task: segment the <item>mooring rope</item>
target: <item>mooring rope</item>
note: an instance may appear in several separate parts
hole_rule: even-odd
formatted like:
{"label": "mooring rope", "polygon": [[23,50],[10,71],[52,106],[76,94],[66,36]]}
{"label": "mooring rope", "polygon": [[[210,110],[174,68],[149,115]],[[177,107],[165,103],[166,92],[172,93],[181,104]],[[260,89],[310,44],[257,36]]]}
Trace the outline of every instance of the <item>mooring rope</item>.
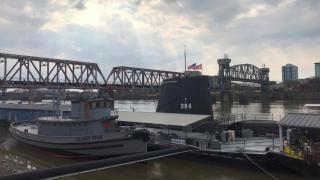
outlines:
{"label": "mooring rope", "polygon": [[45,169],[41,169],[25,172],[20,172],[22,173],[0,176],[0,180],[14,180],[37,179],[55,179],[84,173],[96,171],[125,165],[157,159],[175,155],[191,151],[194,149],[189,147],[188,147],[180,147],[176,147],[160,150],[142,153],[111,158],[84,162],[61,166]]}
{"label": "mooring rope", "polygon": [[239,152],[247,159],[258,168],[263,172],[269,176],[276,180],[279,180],[279,178],[277,178],[277,177],[273,175],[261,166],[257,164],[253,159],[252,161],[252,157],[251,159],[245,152],[244,154],[243,147],[242,149],[241,147]]}
{"label": "mooring rope", "polygon": [[[269,176],[276,180],[279,180],[279,178],[277,178],[277,177],[273,175],[265,169],[252,160],[248,155],[244,153],[243,148],[240,148],[239,152],[247,159],[258,168],[263,172]],[[178,144],[158,138],[155,137],[154,139],[165,143],[178,145],[182,146],[186,146],[191,147],[196,149],[211,150],[209,149],[203,148],[191,145],[183,144]]]}

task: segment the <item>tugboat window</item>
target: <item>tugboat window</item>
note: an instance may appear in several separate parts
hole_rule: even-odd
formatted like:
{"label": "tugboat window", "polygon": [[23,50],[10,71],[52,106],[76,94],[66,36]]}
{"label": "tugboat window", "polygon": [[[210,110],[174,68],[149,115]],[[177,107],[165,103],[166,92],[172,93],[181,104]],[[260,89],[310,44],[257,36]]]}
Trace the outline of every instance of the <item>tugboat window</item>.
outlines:
{"label": "tugboat window", "polygon": [[111,102],[109,101],[105,102],[107,103],[107,107],[111,107]]}
{"label": "tugboat window", "polygon": [[100,108],[100,102],[96,102],[96,108]]}

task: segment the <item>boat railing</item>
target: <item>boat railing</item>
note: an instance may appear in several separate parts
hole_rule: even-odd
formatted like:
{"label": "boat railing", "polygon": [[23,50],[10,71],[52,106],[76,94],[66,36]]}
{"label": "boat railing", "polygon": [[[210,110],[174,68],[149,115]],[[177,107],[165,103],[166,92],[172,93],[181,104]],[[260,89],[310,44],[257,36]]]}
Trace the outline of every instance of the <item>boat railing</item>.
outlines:
{"label": "boat railing", "polygon": [[109,133],[101,134],[86,135],[78,136],[52,136],[37,134],[33,134],[26,131],[19,130],[16,126],[21,125],[31,125],[35,123],[35,121],[20,121],[22,122],[17,122],[11,123],[10,127],[10,131],[15,134],[19,136],[27,138],[33,140],[39,140],[43,142],[58,143],[62,143],[66,142],[70,143],[70,142],[74,143],[85,142],[90,142],[102,140],[107,140],[115,138],[122,138],[124,134],[118,133],[114,134],[113,132],[111,137]]}

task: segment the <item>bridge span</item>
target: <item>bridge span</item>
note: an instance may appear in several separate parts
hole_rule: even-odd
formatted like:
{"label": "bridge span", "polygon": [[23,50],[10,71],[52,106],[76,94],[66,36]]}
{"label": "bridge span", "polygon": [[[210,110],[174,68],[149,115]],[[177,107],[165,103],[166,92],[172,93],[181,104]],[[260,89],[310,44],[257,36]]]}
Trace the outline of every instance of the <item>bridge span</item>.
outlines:
{"label": "bridge span", "polygon": [[159,88],[163,80],[178,77],[184,77],[184,73],[169,71],[156,70],[152,69],[138,68],[122,66],[118,66],[120,67],[114,67],[109,75],[107,79],[108,84],[113,86],[114,87],[144,88]]}
{"label": "bridge span", "polygon": [[122,66],[114,67],[106,79],[97,63],[68,60],[40,57],[12,54],[0,53],[0,74],[0,84],[0,89],[13,88],[35,89],[39,88],[58,89],[106,89],[129,88],[158,88],[163,80],[175,77],[183,77],[185,73],[148,69]]}
{"label": "bridge span", "polygon": [[100,87],[100,86],[105,84],[106,81],[102,72],[97,64],[95,63],[67,60],[21,55],[0,53],[0,69],[3,73],[2,78],[0,74],[0,88],[34,88],[79,89],[87,89]]}
{"label": "bridge span", "polygon": [[[104,75],[97,63],[58,59],[33,56],[20,55],[14,54],[0,53],[0,89],[15,88],[31,89],[32,90],[39,88],[56,89],[80,89],[84,90],[91,89],[119,90],[126,93],[128,89],[143,89],[142,94],[146,90],[154,94],[159,92],[158,88],[165,79],[184,77],[185,73],[179,72],[167,71],[123,66],[113,67],[108,76]],[[236,81],[256,83],[261,84],[261,90],[263,95],[267,95],[269,88],[269,68],[259,68],[251,64],[241,64],[230,66],[231,59],[226,56],[218,60],[219,68],[218,76],[213,76],[211,84],[212,91],[216,91],[220,92],[220,99],[228,98],[232,100],[231,81]]]}

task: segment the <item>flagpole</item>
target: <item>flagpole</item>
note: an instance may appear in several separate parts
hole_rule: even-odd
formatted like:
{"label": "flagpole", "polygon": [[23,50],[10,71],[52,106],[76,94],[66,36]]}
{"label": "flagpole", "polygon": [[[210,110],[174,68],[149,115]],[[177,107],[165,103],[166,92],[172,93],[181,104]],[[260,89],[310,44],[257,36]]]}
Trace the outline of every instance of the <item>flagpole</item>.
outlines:
{"label": "flagpole", "polygon": [[186,45],[184,45],[184,61],[185,67],[185,71],[187,71],[186,62]]}

